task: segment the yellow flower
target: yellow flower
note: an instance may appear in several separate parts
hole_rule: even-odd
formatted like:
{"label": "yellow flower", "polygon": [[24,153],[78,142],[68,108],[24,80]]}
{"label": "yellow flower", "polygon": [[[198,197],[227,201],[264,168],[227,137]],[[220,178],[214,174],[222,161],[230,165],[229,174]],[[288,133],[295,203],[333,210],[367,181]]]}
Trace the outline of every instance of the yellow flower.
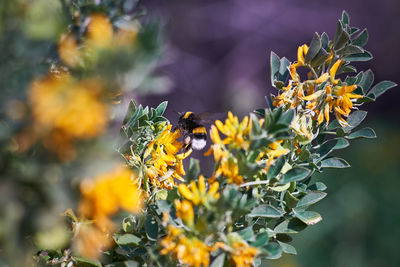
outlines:
{"label": "yellow flower", "polygon": [[108,17],[102,14],[94,14],[89,18],[89,22],[87,30],[88,35],[87,38],[91,45],[94,45],[98,47],[106,47],[110,46],[113,40],[113,29],[110,21]]}
{"label": "yellow flower", "polygon": [[234,158],[228,157],[230,158],[224,158],[221,160],[219,168],[216,171],[216,176],[221,176],[221,175],[227,178],[228,179],[228,183],[234,183],[238,185],[242,184],[243,182],[243,176],[239,175],[239,168]]}
{"label": "yellow flower", "polygon": [[218,199],[220,195],[217,192],[219,187],[219,183],[217,182],[210,184],[208,192],[206,189],[205,179],[203,175],[200,175],[198,181],[198,187],[194,181],[191,181],[190,186],[190,188],[184,184],[180,184],[178,187],[180,193],[185,199],[190,201],[195,205],[203,205],[207,202],[209,201],[213,201]]}
{"label": "yellow flower", "polygon": [[229,110],[228,114],[228,118],[225,120],[225,124],[219,120],[215,121],[215,125],[219,131],[226,136],[222,141],[220,138],[218,132],[214,129],[211,130],[210,135],[213,142],[217,144],[222,144],[226,145],[227,144],[233,147],[238,148],[242,148],[247,149],[249,145],[249,141],[244,138],[249,132],[251,124],[247,116],[245,116],[243,120],[239,123],[238,117],[233,115]]}
{"label": "yellow flower", "polygon": [[178,200],[175,200],[176,213],[177,217],[181,218],[184,223],[190,227],[191,227],[193,226],[194,214],[193,208],[192,203],[184,199],[182,202]]}
{"label": "yellow flower", "polygon": [[300,66],[304,66],[305,62],[305,57],[307,53],[309,48],[308,47],[306,44],[302,44],[304,45],[298,47],[297,55],[297,59],[298,63],[297,63],[296,67]]}
{"label": "yellow flower", "polygon": [[94,220],[94,223],[103,230],[112,229],[113,225],[110,219],[110,216],[116,213],[121,209],[131,212],[137,212],[141,210],[142,202],[139,193],[138,187],[132,179],[136,177],[135,176],[132,171],[127,168],[122,166],[118,166],[112,171],[102,174],[91,180],[85,180],[81,183],[80,188],[82,199],[79,204],[79,214],[85,218]]}
{"label": "yellow flower", "polygon": [[231,246],[232,248],[231,256],[236,266],[247,267],[248,267],[252,266],[254,259],[257,255],[259,252],[257,248],[248,245],[247,243],[243,242],[236,242]]}
{"label": "yellow flower", "polygon": [[342,116],[349,116],[350,113],[352,108],[353,108],[353,104],[352,99],[362,98],[364,96],[360,95],[351,93],[357,88],[357,85],[350,85],[352,86],[348,86],[336,87],[334,89],[334,93],[337,98],[336,99],[333,104],[333,107],[335,111],[335,115],[337,119],[341,126],[347,126],[348,124],[343,118]]}
{"label": "yellow flower", "polygon": [[69,66],[73,67],[78,65],[80,63],[81,59],[81,53],[78,46],[76,38],[72,35],[70,34],[63,34],[60,38],[58,45],[58,50],[59,56],[62,61]]}
{"label": "yellow flower", "polygon": [[330,69],[330,71],[329,69],[331,83],[334,83],[335,79],[335,76],[337,71],[339,67],[344,61],[343,61],[339,59],[338,59]]}
{"label": "yellow flower", "polygon": [[79,254],[87,258],[93,259],[97,259],[100,255],[103,249],[107,249],[113,242],[109,232],[105,232],[94,226],[86,223],[81,222],[76,225],[76,233],[73,240],[73,249]]}
{"label": "yellow flower", "polygon": [[87,80],[77,82],[68,74],[64,73],[60,75],[50,75],[33,83],[29,92],[29,99],[31,103],[35,131],[42,135],[46,145],[57,152],[62,156],[64,152],[63,148],[68,147],[72,147],[73,139],[89,139],[97,136],[103,133],[106,128],[108,120],[108,105],[101,99],[102,85],[97,79]]}
{"label": "yellow flower", "polygon": [[183,159],[189,156],[192,151],[192,149],[184,153],[177,153],[183,148],[183,144],[177,140],[180,136],[180,132],[179,129],[174,132],[171,131],[172,125],[167,125],[160,135],[153,140],[148,146],[144,154],[144,158],[146,169],[146,174],[152,185],[158,188],[172,189],[176,185],[174,179],[183,180],[182,176],[186,174],[183,165]]}
{"label": "yellow flower", "polygon": [[182,264],[190,266],[198,267],[205,266],[209,266],[210,256],[210,251],[213,249],[195,237],[187,238],[182,232],[179,228],[169,225],[168,227],[167,236],[164,237],[160,244],[163,247],[160,253],[163,255],[171,254]]}

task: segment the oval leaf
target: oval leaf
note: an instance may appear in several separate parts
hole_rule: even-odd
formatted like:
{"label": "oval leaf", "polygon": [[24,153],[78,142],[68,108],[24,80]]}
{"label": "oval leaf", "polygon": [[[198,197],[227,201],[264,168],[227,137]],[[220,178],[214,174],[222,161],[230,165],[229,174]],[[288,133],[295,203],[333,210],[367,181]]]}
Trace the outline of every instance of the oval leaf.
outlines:
{"label": "oval leaf", "polygon": [[295,216],[303,222],[308,225],[313,225],[321,221],[322,219],[322,218],[319,213],[312,211],[299,211],[293,210]]}
{"label": "oval leaf", "polygon": [[282,178],[280,181],[281,184],[284,184],[297,181],[300,181],[310,176],[312,172],[311,170],[303,167],[297,167],[290,170],[282,176]]}
{"label": "oval leaf", "polygon": [[321,161],[321,167],[324,168],[346,168],[350,167],[350,164],[349,164],[343,159],[335,157],[331,157],[333,158],[328,158]]}
{"label": "oval leaf", "polygon": [[283,214],[283,212],[282,212],[276,208],[268,205],[262,205],[254,208],[253,209],[250,214],[247,215],[250,217],[259,217],[276,218],[280,218]]}
{"label": "oval leaf", "polygon": [[308,206],[317,202],[324,198],[327,194],[328,193],[322,192],[311,192],[301,198],[297,205],[297,207],[303,207]]}
{"label": "oval leaf", "polygon": [[360,130],[352,133],[346,138],[350,139],[367,138],[375,138],[377,137],[375,131],[371,128],[364,128]]}

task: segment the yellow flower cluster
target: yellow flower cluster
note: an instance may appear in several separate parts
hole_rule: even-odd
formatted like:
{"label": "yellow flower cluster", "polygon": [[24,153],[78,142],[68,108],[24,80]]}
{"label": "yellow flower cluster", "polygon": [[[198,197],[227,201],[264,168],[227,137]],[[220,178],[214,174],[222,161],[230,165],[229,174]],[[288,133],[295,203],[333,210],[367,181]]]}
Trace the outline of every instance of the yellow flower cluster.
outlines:
{"label": "yellow flower cluster", "polygon": [[108,117],[108,107],[103,100],[101,94],[103,90],[101,82],[96,79],[86,80],[78,82],[73,79],[69,74],[64,73],[59,75],[50,75],[37,81],[34,81],[29,92],[29,99],[31,103],[34,125],[34,132],[40,136],[44,136],[44,145],[50,149],[55,150],[62,159],[68,159],[74,156],[74,150],[73,143],[74,139],[87,139],[95,137],[103,133],[107,125]]}
{"label": "yellow flower cluster", "polygon": [[[142,158],[137,155],[128,155],[127,158],[135,165],[144,167],[144,172],[147,178],[156,189],[160,189],[164,188],[169,190],[176,186],[175,179],[182,181],[185,174],[185,171],[183,165],[183,160],[191,154],[192,150],[183,153],[179,153],[184,145],[181,142],[177,140],[180,136],[180,130],[172,131],[172,125],[167,125],[157,137],[150,142]],[[143,185],[143,188],[147,189],[147,185]]]}
{"label": "yellow flower cluster", "polygon": [[160,253],[163,255],[166,255],[170,253],[183,264],[185,265],[197,267],[204,266],[209,266],[210,256],[210,251],[212,251],[212,247],[208,246],[204,243],[195,237],[186,237],[182,230],[174,226],[170,225],[168,227],[168,233],[166,237],[161,241],[161,245],[163,248]]}
{"label": "yellow flower cluster", "polygon": [[101,250],[112,244],[111,235],[114,230],[114,225],[109,217],[116,213],[121,209],[135,213],[140,211],[142,206],[142,201],[139,192],[138,187],[133,179],[136,179],[136,175],[130,170],[123,166],[117,166],[114,170],[100,175],[94,179],[81,181],[80,189],[82,198],[79,204],[78,212],[82,220],[93,220],[93,224],[89,224],[84,222],[80,222],[77,227],[74,242],[74,246],[81,255],[91,258],[97,258]]}
{"label": "yellow flower cluster", "polygon": [[198,181],[198,185],[192,180],[189,187],[183,183],[178,186],[179,193],[186,199],[191,202],[195,205],[204,205],[208,203],[218,199],[220,196],[218,192],[219,184],[218,182],[214,182],[209,185],[208,192],[206,189],[206,185],[204,176],[200,174]]}
{"label": "yellow flower cluster", "polygon": [[181,218],[184,223],[190,227],[194,226],[194,216],[193,205],[197,206],[202,205],[206,207],[210,207],[210,204],[216,201],[221,196],[218,192],[219,184],[218,182],[214,182],[209,185],[209,188],[207,192],[204,175],[200,175],[198,181],[198,185],[192,180],[189,187],[185,184],[181,184],[177,187],[180,193],[185,199],[181,201],[175,199],[175,205],[177,212],[177,217]]}
{"label": "yellow flower cluster", "polygon": [[[277,107],[287,107],[291,109],[299,108],[303,111],[301,115],[296,118],[297,120],[293,126],[296,133],[302,135],[309,139],[313,138],[310,129],[306,129],[310,120],[315,120],[320,124],[325,121],[329,123],[330,117],[330,113],[333,112],[338,122],[343,126],[348,126],[347,121],[342,117],[348,117],[353,107],[353,100],[363,97],[352,92],[358,87],[355,85],[346,85],[339,79],[335,79],[336,73],[343,61],[338,59],[327,72],[323,73],[315,80],[309,79],[301,83],[300,75],[297,72],[297,68],[304,66],[311,69],[311,67],[305,63],[305,57],[308,51],[307,45],[303,45],[298,48],[297,61],[289,66],[289,70],[291,78],[287,86],[282,88],[283,92],[274,98],[273,105]],[[332,53],[327,62],[329,62],[334,58]],[[323,89],[316,90],[322,84],[324,84]]]}
{"label": "yellow flower cluster", "polygon": [[[246,115],[240,123],[237,116],[234,116],[229,110],[228,117],[223,124],[219,119],[211,126],[210,135],[213,144],[210,148],[204,155],[209,155],[213,154],[216,162],[220,164],[214,176],[218,176],[222,175],[227,178],[229,183],[241,184],[243,181],[243,177],[239,173],[239,168],[235,158],[230,156],[229,150],[241,148],[245,149],[249,149],[249,134],[251,127],[251,121]],[[225,134],[225,138],[221,139],[219,133]]]}
{"label": "yellow flower cluster", "polygon": [[264,151],[259,154],[257,162],[263,162],[263,160],[266,164],[265,171],[268,171],[269,167],[274,163],[274,159],[275,159],[290,152],[290,150],[285,148],[281,145],[283,142],[283,140],[279,140],[277,141],[269,144],[264,150]]}
{"label": "yellow flower cluster", "polygon": [[137,36],[138,29],[137,25],[132,25],[131,29],[120,29],[116,32],[114,32],[112,25],[108,17],[99,13],[90,16],[86,34],[83,43],[79,46],[77,39],[71,34],[66,34],[62,35],[59,41],[58,48],[59,55],[61,59],[67,66],[74,67],[84,65],[86,59],[96,59],[96,53],[93,52],[98,49],[114,49],[112,48],[120,49],[121,47],[134,44]]}
{"label": "yellow flower cluster", "polygon": [[248,245],[247,243],[243,242],[234,242],[236,243],[232,244],[232,249],[231,256],[236,266],[247,267],[251,267],[255,258],[259,252],[257,248]]}
{"label": "yellow flower cluster", "polygon": [[126,167],[122,166],[119,166],[110,172],[102,174],[94,179],[89,180],[85,180],[81,183],[80,188],[81,194],[83,198],[79,204],[79,214],[85,218],[94,220],[94,223],[104,230],[112,229],[112,223],[109,217],[122,209],[131,212],[136,212],[140,211],[142,204],[138,187],[136,183],[136,175]]}

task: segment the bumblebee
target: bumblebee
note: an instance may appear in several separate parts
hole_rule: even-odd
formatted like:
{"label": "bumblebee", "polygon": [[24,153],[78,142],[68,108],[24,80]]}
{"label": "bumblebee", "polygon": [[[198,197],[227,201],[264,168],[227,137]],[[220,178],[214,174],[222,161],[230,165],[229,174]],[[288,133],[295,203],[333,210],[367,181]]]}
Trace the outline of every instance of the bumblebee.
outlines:
{"label": "bumblebee", "polygon": [[187,151],[190,149],[199,150],[203,149],[206,145],[207,141],[207,132],[205,126],[201,123],[205,121],[201,118],[201,114],[196,116],[193,112],[187,112],[183,113],[180,113],[180,118],[179,116],[178,124],[176,128],[180,129],[182,133],[184,146],[184,150]]}

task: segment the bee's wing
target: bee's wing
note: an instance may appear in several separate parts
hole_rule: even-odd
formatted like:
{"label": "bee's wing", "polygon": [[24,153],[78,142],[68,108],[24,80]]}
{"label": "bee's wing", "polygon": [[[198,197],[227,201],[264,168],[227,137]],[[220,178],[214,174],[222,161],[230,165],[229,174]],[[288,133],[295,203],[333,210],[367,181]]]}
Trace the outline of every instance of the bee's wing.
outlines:
{"label": "bee's wing", "polygon": [[196,119],[200,122],[209,124],[213,124],[216,120],[220,120],[227,116],[225,112],[211,112],[205,111],[207,112],[204,112],[196,114]]}

